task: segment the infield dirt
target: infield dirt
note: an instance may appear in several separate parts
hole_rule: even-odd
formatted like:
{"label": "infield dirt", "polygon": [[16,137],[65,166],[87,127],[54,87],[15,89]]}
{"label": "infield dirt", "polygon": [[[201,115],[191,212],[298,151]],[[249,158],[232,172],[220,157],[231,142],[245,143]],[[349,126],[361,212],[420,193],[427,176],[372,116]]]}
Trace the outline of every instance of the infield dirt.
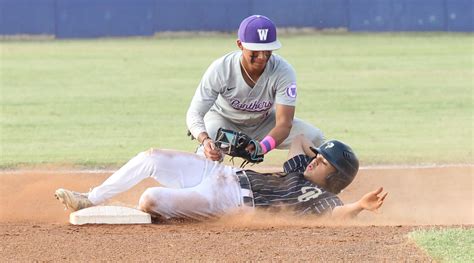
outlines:
{"label": "infield dirt", "polygon": [[[344,224],[312,219],[298,219],[283,215],[277,216],[261,213],[245,216],[232,216],[204,223],[190,222],[172,222],[144,225],[73,226],[68,224],[69,211],[64,211],[63,207],[53,196],[54,190],[60,187],[87,192],[89,188],[101,183],[110,173],[69,172],[59,169],[44,171],[4,171],[0,173],[0,248],[0,261],[96,261],[100,260],[139,261],[186,261],[191,260],[224,261],[272,260],[286,261],[430,261],[430,259],[409,240],[406,234],[412,230],[436,226],[459,225],[472,228],[474,224],[473,202],[474,198],[473,187],[474,179],[473,166],[450,166],[452,167],[362,169],[354,182],[340,196],[345,203],[357,200],[363,193],[381,186],[389,193],[385,203],[378,213],[362,212],[358,219]],[[140,195],[146,188],[158,184],[150,178],[109,203],[134,207]]]}

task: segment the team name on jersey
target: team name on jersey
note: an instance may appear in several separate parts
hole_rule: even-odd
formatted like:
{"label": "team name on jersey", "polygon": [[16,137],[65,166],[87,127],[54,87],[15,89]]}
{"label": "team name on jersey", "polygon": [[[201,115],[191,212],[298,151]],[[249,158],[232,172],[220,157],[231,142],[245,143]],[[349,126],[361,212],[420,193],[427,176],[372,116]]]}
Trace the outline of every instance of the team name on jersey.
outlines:
{"label": "team name on jersey", "polygon": [[270,101],[259,101],[257,100],[252,102],[248,104],[241,101],[237,99],[233,99],[230,104],[233,108],[250,112],[260,112],[269,110],[272,106],[274,104]]}

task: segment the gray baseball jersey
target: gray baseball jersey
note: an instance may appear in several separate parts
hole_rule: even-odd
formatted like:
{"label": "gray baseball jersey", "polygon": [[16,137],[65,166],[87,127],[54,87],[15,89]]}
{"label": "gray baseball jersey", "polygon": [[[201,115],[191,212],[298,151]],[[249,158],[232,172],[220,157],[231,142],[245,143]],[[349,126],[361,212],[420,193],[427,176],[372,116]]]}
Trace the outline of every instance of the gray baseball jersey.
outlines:
{"label": "gray baseball jersey", "polygon": [[274,108],[275,104],[295,106],[296,102],[296,77],[295,72],[290,64],[277,54],[272,54],[262,74],[253,88],[248,85],[243,78],[240,66],[242,51],[234,51],[218,59],[212,63],[205,73],[195,93],[187,113],[187,125],[192,134],[196,137],[201,133],[206,131],[203,117],[210,110],[215,111],[230,121],[238,125],[249,126],[253,126],[261,123]]}

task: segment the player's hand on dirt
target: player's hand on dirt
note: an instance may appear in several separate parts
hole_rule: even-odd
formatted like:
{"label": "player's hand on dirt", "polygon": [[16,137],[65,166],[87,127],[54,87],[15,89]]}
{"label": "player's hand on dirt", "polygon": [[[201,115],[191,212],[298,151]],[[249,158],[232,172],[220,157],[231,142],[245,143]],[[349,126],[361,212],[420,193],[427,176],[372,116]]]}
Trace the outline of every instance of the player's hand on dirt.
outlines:
{"label": "player's hand on dirt", "polygon": [[212,140],[213,139],[207,138],[203,141],[204,151],[204,153],[206,157],[206,158],[210,159],[214,161],[218,161],[221,160],[222,156],[222,154],[221,150],[217,148]]}
{"label": "player's hand on dirt", "polygon": [[366,210],[375,211],[383,205],[384,200],[389,192],[386,192],[382,195],[383,188],[381,187],[376,190],[368,193],[363,196],[359,201],[360,206],[364,209]]}

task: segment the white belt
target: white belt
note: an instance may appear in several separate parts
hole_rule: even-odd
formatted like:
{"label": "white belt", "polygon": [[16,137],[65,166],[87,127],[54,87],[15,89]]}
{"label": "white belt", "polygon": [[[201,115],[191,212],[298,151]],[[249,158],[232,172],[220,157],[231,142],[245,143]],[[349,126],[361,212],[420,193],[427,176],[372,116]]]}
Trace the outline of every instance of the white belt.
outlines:
{"label": "white belt", "polygon": [[251,185],[249,180],[245,172],[246,171],[241,170],[241,171],[236,172],[237,177],[240,185],[241,186],[242,202],[244,205],[254,207],[254,203],[253,192],[251,189]]}

